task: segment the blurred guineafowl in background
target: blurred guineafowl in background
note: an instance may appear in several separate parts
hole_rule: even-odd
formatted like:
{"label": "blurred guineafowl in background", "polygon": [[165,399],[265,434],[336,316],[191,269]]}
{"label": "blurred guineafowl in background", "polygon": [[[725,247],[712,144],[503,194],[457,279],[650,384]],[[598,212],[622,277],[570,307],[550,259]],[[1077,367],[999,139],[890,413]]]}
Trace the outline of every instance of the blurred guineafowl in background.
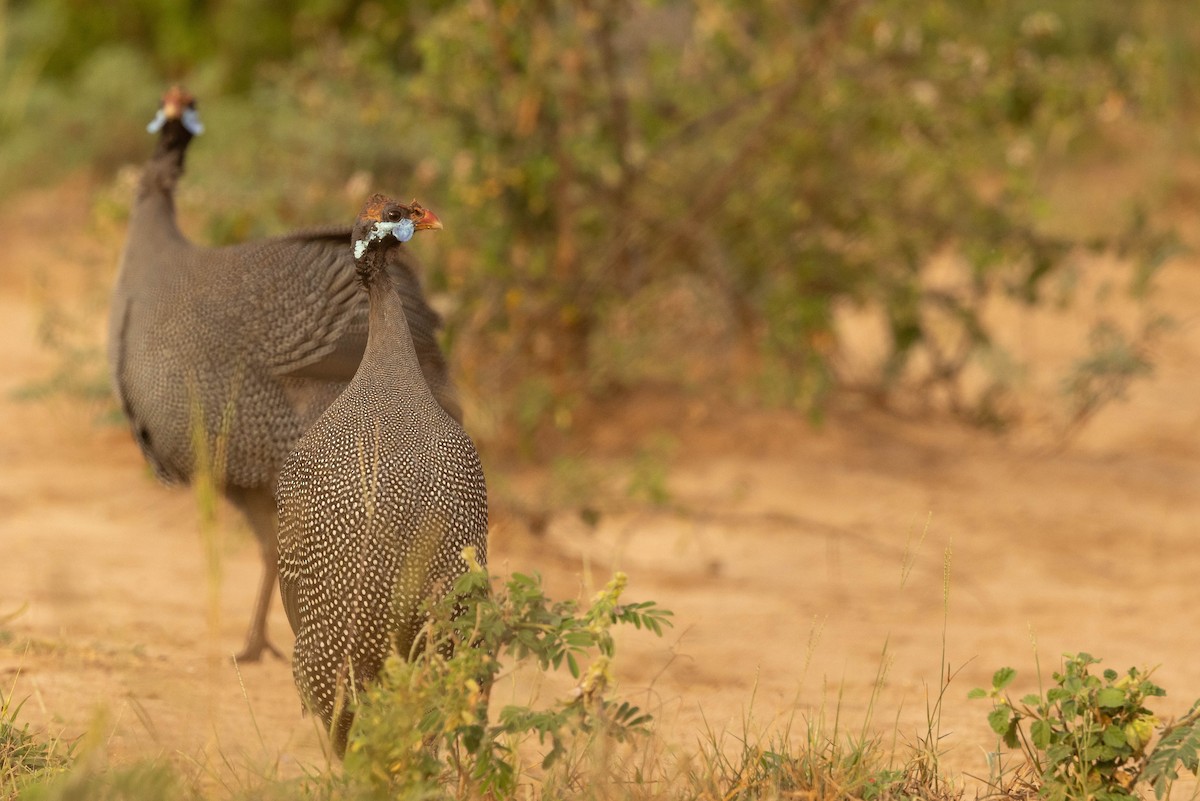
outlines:
{"label": "blurred guineafowl in background", "polygon": [[[342,391],[355,372],[366,346],[368,306],[358,289],[348,227],[322,228],[228,247],[206,248],[191,244],[176,225],[174,195],[190,140],[202,131],[192,96],[176,86],[167,91],[150,130],[159,134],[157,148],[143,170],[134,199],[128,233],[110,310],[108,356],[113,383],[136,440],[160,479],[187,483],[208,468],[221,492],[246,516],[261,546],[263,572],[241,660],[258,660],[265,649],[280,655],[266,636],[266,621],[277,573],[277,520],[273,495],[280,466],[300,435]],[[419,369],[407,378],[434,396],[449,416],[460,420],[461,413],[435,335],[441,321],[426,302],[415,272],[418,262],[399,251],[387,266],[409,323]]]}
{"label": "blurred guineafowl in background", "polygon": [[408,656],[423,624],[422,602],[443,597],[467,567],[461,553],[467,545],[475,548],[481,565],[486,563],[488,513],[485,482],[475,447],[456,419],[447,413],[423,382],[400,288],[394,280],[396,262],[403,258],[401,242],[423,228],[441,228],[436,217],[416,204],[406,206],[376,194],[367,202],[354,227],[354,253],[370,302],[370,332],[366,353],[350,385],[301,438],[280,472],[278,492],[280,524],[280,587],[285,609],[296,636],[292,667],[303,702],[327,724],[338,754],[343,753],[353,715],[344,702],[378,673],[390,652]]}

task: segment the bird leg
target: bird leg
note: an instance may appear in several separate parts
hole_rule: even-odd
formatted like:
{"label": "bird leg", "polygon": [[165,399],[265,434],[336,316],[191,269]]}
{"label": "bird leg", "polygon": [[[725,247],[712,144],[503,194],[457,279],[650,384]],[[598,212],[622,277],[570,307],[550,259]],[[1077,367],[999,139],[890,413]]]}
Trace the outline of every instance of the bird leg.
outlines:
{"label": "bird leg", "polygon": [[239,663],[260,661],[264,650],[278,658],[286,661],[285,655],[268,640],[266,630],[269,611],[272,597],[275,592],[278,569],[277,546],[273,543],[269,546],[262,542],[262,576],[244,647],[234,658]]}
{"label": "bird leg", "polygon": [[229,499],[240,509],[253,531],[260,545],[262,564],[262,575],[244,646],[234,657],[238,663],[260,661],[265,650],[285,662],[287,657],[267,639],[267,620],[278,576],[278,563],[277,520],[273,492],[268,488],[229,488],[227,492]]}

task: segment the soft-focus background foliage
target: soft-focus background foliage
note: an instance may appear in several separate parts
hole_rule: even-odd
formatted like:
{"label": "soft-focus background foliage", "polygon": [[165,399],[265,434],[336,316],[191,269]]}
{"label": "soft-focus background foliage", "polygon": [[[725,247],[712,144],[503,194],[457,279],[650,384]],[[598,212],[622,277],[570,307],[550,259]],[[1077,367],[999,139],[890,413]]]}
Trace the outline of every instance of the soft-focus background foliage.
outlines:
{"label": "soft-focus background foliage", "polygon": [[[1182,121],[1197,96],[1200,8],[1170,0],[1007,0],[829,0],[438,0],[409,4],[331,0],[156,2],[152,0],[0,2],[0,191],[7,192],[85,167],[111,185],[91,214],[121,218],[130,181],[122,166],[143,161],[152,146],[144,129],[167,82],[181,80],[197,95],[208,133],[193,145],[181,203],[187,229],[214,243],[351,218],[371,189],[418,196],[448,222],[446,234],[426,241],[427,281],[447,317],[447,340],[479,428],[532,434],[569,425],[585,399],[647,382],[719,391],[738,402],[787,404],[818,413],[834,391],[850,388],[884,399],[912,390],[986,423],[1004,424],[1013,372],[980,310],[998,292],[1031,304],[1069,300],[1073,263],[1086,251],[1111,251],[1128,260],[1128,292],[1145,293],[1154,270],[1172,251],[1172,237],[1156,215],[1177,189],[1168,158],[1193,146]],[[1101,326],[1066,386],[1080,415],[1149,368],[1139,341],[1157,328],[1131,332]],[[847,385],[838,315],[849,308],[874,314],[887,342],[873,374]],[[1168,160],[1155,179],[1130,190],[1071,184],[1070,175],[1146,148],[1163,150]],[[950,266],[950,280],[929,277],[938,263]]]}

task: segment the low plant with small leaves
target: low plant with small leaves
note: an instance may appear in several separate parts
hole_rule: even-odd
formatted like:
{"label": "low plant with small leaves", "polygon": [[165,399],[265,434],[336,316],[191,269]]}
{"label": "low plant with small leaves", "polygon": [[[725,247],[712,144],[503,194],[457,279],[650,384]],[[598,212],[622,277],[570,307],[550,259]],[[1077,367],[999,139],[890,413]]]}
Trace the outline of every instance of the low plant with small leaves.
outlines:
{"label": "low plant with small leaves", "polygon": [[1147,785],[1159,800],[1166,797],[1181,768],[1195,775],[1200,764],[1200,701],[1180,720],[1164,726],[1146,705],[1147,699],[1166,695],[1165,690],[1150,680],[1153,670],[1130,669],[1123,674],[1109,668],[1095,676],[1091,669],[1101,661],[1086,653],[1065,655],[1062,671],[1051,674],[1055,685],[1044,694],[1029,694],[1014,702],[1007,692],[1017,672],[1007,667],[995,672],[990,689],[975,688],[969,697],[992,699],[994,706],[987,719],[1007,747],[1020,750],[1038,777],[1040,795],[1052,801],[1113,801],[1136,798],[1137,785]]}
{"label": "low plant with small leaves", "polygon": [[74,743],[44,737],[33,731],[28,723],[18,725],[17,721],[23,704],[13,702],[11,695],[0,694],[0,798],[14,797],[22,787],[53,777],[67,770],[73,761]]}
{"label": "low plant with small leaves", "polygon": [[[672,614],[652,602],[622,603],[627,577],[619,572],[585,609],[573,601],[553,601],[544,594],[540,577],[517,574],[493,592],[486,572],[474,562],[446,600],[433,608],[422,651],[406,660],[396,657],[388,661],[381,677],[360,699],[346,754],[346,777],[376,796],[392,798],[402,787],[406,797],[457,784],[457,797],[513,797],[521,771],[518,746],[534,737],[545,750],[540,767],[571,771],[582,748],[594,740],[625,742],[647,731],[652,717],[630,703],[613,698],[610,665],[616,653],[612,627],[625,623],[661,635]],[[568,695],[543,708],[515,705],[501,708],[494,722],[488,718],[488,690],[501,671],[529,660],[544,672],[565,667],[577,683]]]}

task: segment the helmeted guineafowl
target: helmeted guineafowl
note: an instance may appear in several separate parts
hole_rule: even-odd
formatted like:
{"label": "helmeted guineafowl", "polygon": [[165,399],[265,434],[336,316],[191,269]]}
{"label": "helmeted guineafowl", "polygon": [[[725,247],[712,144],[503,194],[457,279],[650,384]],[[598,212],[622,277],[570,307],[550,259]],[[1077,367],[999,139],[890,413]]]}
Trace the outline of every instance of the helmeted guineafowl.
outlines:
{"label": "helmeted guineafowl", "polygon": [[[207,464],[219,489],[245,514],[262,548],[263,572],[241,660],[258,660],[264,649],[279,654],[266,637],[266,619],[277,576],[275,483],[280,465],[300,435],[342,391],[356,370],[367,340],[367,303],[357,287],[354,259],[347,246],[351,231],[344,226],[298,232],[286,236],[220,248],[196,247],[177,228],[174,195],[190,140],[201,131],[193,97],[175,86],[167,92],[150,130],[159,132],[158,146],[143,170],[134,199],[128,233],[111,305],[108,352],[113,383],[138,444],[157,474],[168,482],[190,482]],[[429,387],[448,414],[458,420],[461,414],[435,335],[441,321],[424,299],[411,257],[399,254],[389,264],[391,279],[402,299],[421,367],[410,380]]]}
{"label": "helmeted guineafowl", "polygon": [[402,240],[421,228],[441,228],[435,216],[415,203],[406,206],[376,194],[367,202],[354,227],[353,237],[359,272],[370,301],[370,330],[366,353],[350,385],[301,438],[280,472],[278,491],[280,523],[280,590],[296,638],[292,669],[304,704],[329,726],[336,750],[342,754],[353,713],[343,702],[377,674],[390,652],[408,656],[423,622],[422,602],[443,596],[466,569],[462,549],[473,546],[481,564],[486,564],[488,511],[484,476],[472,441],[423,384],[403,301],[394,284],[392,263],[401,256]]}

